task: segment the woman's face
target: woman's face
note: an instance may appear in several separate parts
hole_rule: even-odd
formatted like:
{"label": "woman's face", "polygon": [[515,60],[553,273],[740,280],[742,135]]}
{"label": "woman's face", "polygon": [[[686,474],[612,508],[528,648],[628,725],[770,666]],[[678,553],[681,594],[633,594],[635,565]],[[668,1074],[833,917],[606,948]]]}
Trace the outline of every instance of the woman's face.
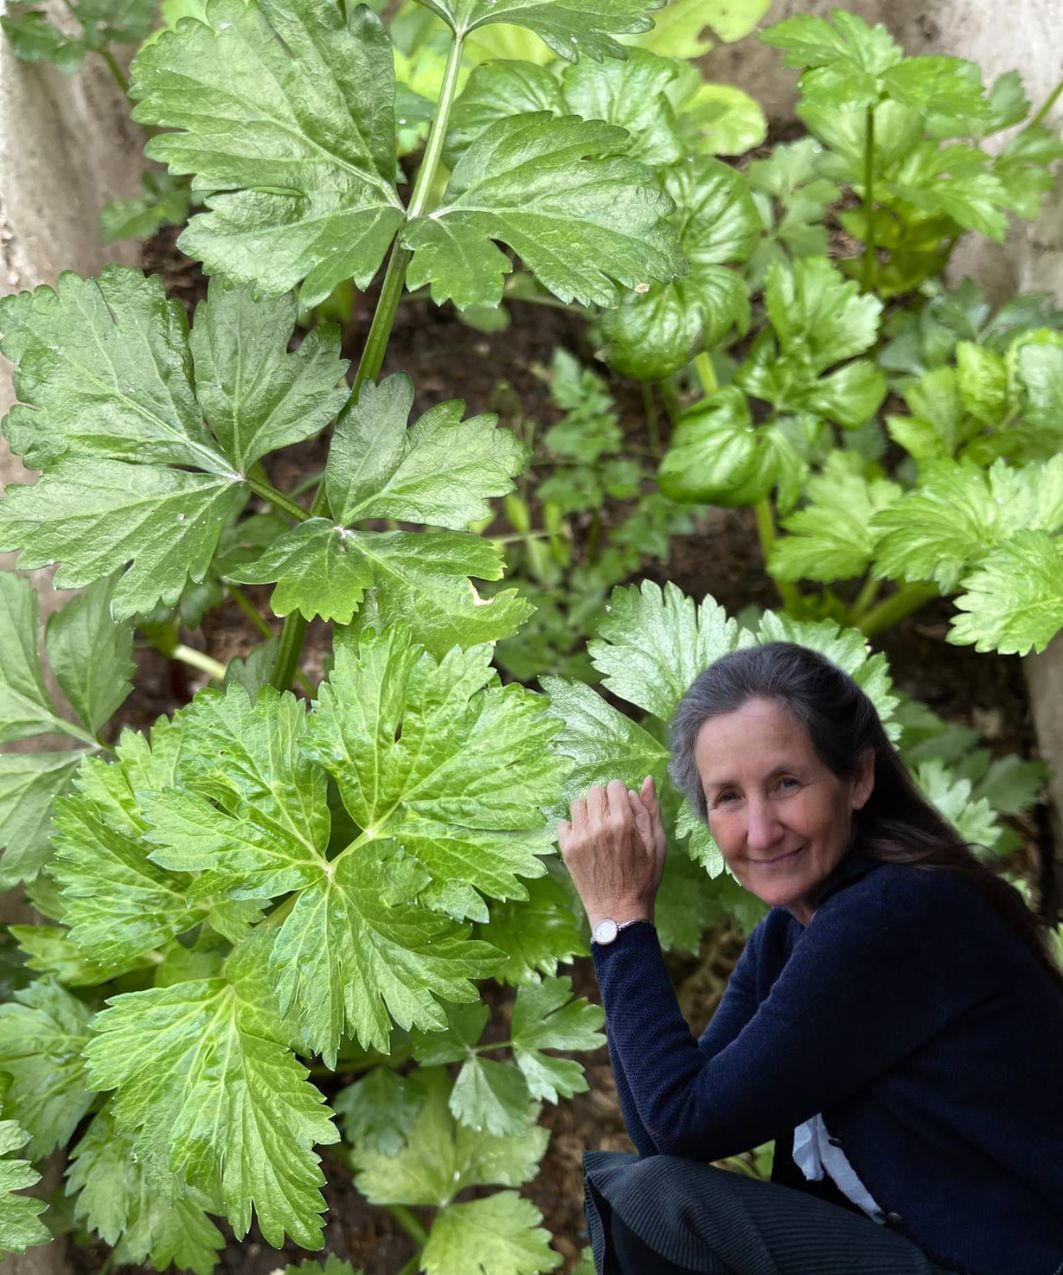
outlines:
{"label": "woman's face", "polygon": [[708,825],[731,871],[742,885],[769,905],[785,907],[805,926],[815,911],[809,896],[839,863],[850,841],[853,812],[865,804],[873,787],[873,753],[869,748],[852,780],[840,780],[817,755],[803,726],[781,703],[756,697],[735,711],[715,716],[702,726],[695,744],[695,758],[706,799]]}

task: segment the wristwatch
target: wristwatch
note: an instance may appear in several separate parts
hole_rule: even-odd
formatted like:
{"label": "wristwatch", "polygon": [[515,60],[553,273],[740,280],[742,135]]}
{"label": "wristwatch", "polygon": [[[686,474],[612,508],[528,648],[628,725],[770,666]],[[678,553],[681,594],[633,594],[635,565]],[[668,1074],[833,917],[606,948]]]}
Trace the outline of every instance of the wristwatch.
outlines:
{"label": "wristwatch", "polygon": [[619,924],[611,918],[602,918],[592,929],[592,940],[600,946],[605,946],[614,942],[620,931],[632,925],[642,922],[650,923],[648,918],[637,918]]}

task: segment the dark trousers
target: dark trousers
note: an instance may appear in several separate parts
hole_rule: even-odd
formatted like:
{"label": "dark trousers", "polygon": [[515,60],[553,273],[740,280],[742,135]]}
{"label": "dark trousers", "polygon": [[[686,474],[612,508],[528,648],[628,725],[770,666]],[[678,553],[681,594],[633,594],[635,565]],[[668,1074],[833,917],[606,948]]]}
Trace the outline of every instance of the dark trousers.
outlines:
{"label": "dark trousers", "polygon": [[700,1163],[664,1156],[644,1158],[593,1152],[587,1156],[587,1218],[598,1275],[955,1275],[933,1262],[915,1243],[858,1212],[793,1188],[757,1180]]}

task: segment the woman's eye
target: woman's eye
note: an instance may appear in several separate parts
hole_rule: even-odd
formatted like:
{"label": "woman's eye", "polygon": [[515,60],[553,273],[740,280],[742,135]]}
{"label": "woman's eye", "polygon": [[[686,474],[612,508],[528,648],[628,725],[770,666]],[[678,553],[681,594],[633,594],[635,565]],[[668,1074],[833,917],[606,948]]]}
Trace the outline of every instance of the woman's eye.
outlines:
{"label": "woman's eye", "polygon": [[734,797],[734,793],[728,791],[721,793],[717,796],[715,804],[719,805],[727,802],[729,798]]}
{"label": "woman's eye", "polygon": [[778,782],[778,786],[788,785],[799,786],[799,781],[791,777],[783,777]]}

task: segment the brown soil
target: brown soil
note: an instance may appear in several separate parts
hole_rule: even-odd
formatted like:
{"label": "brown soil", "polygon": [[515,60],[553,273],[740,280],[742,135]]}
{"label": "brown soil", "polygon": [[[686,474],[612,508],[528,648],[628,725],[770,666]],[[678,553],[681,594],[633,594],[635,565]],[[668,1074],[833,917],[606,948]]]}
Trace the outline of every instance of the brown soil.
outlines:
{"label": "brown soil", "polygon": [[[414,378],[420,409],[460,393],[470,414],[494,409],[511,422],[515,413],[546,422],[555,419],[542,374],[557,344],[592,359],[579,320],[567,311],[513,303],[510,329],[489,335],[467,329],[450,311],[412,300],[400,309],[384,372],[402,369]],[[1035,748],[1025,687],[1018,658],[976,654],[972,648],[949,646],[945,640],[952,605],[942,600],[884,638],[895,682],[949,720],[981,729],[992,749],[1034,755]],[[569,1271],[586,1241],[582,1208],[582,1153],[589,1149],[630,1149],[619,1113],[605,1048],[583,1056],[590,1091],[558,1107],[547,1107],[542,1118],[553,1134],[540,1174],[522,1192],[537,1204]],[[752,603],[766,608],[778,604],[773,585],[764,573],[750,510],[713,510],[692,534],[675,538],[669,562],[645,570],[650,578],[673,581],[693,596],[711,594],[732,613]],[[336,1154],[326,1159],[328,1209],[325,1250],[349,1259],[367,1275],[396,1275],[413,1251],[413,1244],[385,1210],[368,1206],[352,1186],[348,1170]],[[737,933],[725,925],[707,933],[700,958],[670,958],[683,1009],[696,1031],[705,1025],[742,945]],[[122,712],[123,721],[139,729],[188,700],[202,682],[201,676],[148,650],[139,651],[137,688]],[[174,250],[175,231],[164,231],[145,248],[145,268],[162,273],[170,293],[192,307],[206,292],[199,268]],[[202,632],[183,635],[222,661],[247,652],[259,639],[239,610],[229,603],[208,616]],[[307,1255],[294,1247],[279,1254],[252,1232],[242,1243],[230,1242],[219,1269],[249,1275],[268,1275]],[[327,444],[317,439],[273,461],[271,479],[284,489],[323,465]],[[635,386],[617,381],[615,387],[629,438],[645,442],[641,402]],[[354,358],[371,307],[366,298],[358,298],[350,328],[344,331],[345,353]],[[568,967],[577,993],[598,1000],[592,966],[586,958]],[[328,627],[311,625],[306,650],[311,674],[329,645]],[[106,1249],[99,1244],[74,1254],[78,1272],[97,1271]],[[1034,829],[1030,825],[1024,862],[1035,872]],[[268,616],[268,589],[247,589]],[[501,1003],[510,995],[492,987],[485,994]],[[338,1076],[330,1093],[350,1079]]]}

